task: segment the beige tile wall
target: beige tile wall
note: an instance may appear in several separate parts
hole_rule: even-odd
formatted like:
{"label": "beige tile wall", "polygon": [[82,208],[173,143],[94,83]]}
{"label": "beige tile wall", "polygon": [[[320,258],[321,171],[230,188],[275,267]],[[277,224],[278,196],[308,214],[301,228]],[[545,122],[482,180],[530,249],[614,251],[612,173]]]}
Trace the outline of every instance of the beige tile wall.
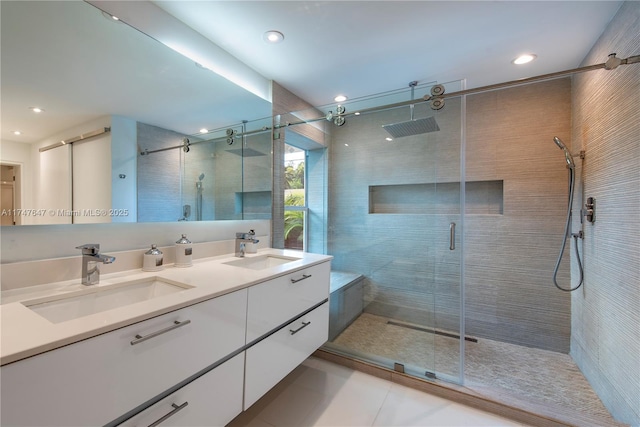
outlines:
{"label": "beige tile wall", "polygon": [[[601,70],[576,76],[573,85],[573,137],[575,150],[585,149],[583,194],[597,198],[596,223],[584,225],[585,239],[583,243],[585,282],[582,288],[572,294],[572,327],[571,354],[604,403],[617,420],[640,426],[640,103],[640,64],[633,64],[609,71]],[[624,4],[582,64],[587,65],[604,62],[609,53],[616,52],[621,59],[640,54],[640,2],[631,1]],[[576,263],[572,267],[572,276],[578,275]]]}

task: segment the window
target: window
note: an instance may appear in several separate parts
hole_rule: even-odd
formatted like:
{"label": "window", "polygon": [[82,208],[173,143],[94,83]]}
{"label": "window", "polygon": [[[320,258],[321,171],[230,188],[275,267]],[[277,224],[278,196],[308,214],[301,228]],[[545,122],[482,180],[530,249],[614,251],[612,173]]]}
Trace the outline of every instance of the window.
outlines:
{"label": "window", "polygon": [[306,222],[307,218],[306,191],[305,183],[306,179],[305,167],[306,163],[306,151],[287,144],[285,144],[285,162],[284,166],[285,170],[284,219],[284,229],[285,249],[305,250],[306,244]]}

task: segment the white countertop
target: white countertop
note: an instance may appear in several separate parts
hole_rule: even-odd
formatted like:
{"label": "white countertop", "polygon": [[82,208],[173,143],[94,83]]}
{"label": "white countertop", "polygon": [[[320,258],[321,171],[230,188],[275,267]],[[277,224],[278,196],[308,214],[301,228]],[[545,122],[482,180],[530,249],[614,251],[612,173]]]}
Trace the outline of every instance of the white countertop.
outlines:
{"label": "white countertop", "polygon": [[300,259],[282,265],[256,270],[223,264],[238,259],[231,254],[193,261],[193,266],[185,268],[166,266],[162,271],[148,272],[137,270],[102,275],[99,285],[90,285],[91,289],[103,287],[126,281],[156,277],[185,284],[193,287],[182,291],[59,323],[53,323],[23,305],[23,301],[87,289],[78,279],[3,292],[0,308],[0,365],[6,364],[107,332],[247,287],[296,270],[330,260],[332,256],[276,249],[266,249],[254,254],[246,254],[247,258],[269,254]]}

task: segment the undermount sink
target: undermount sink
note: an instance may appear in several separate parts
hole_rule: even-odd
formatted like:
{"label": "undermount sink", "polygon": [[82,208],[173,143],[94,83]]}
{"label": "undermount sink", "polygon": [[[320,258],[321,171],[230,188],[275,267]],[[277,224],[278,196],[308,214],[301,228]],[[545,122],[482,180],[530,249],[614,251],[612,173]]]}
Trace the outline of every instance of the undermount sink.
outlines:
{"label": "undermount sink", "polygon": [[255,270],[259,270],[277,266],[299,260],[299,258],[270,255],[259,255],[261,256],[246,257],[224,263],[224,264],[233,266],[246,268]]}
{"label": "undermount sink", "polygon": [[193,287],[191,286],[169,281],[156,277],[148,278],[119,283],[112,285],[91,287],[75,292],[23,302],[22,304],[39,315],[54,323],[58,323],[98,313],[182,291]]}

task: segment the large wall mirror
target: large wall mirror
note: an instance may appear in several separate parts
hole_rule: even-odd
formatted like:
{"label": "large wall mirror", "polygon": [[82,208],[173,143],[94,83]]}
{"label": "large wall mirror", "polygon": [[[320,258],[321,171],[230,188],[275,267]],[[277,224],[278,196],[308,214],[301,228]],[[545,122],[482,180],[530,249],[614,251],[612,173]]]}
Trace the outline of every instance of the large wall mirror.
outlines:
{"label": "large wall mirror", "polygon": [[164,45],[85,2],[33,1],[2,1],[1,6],[1,102],[2,128],[0,158],[2,169],[2,225],[214,220],[223,219],[266,219],[271,217],[271,134],[263,130],[271,126],[271,103],[184,57]]}

